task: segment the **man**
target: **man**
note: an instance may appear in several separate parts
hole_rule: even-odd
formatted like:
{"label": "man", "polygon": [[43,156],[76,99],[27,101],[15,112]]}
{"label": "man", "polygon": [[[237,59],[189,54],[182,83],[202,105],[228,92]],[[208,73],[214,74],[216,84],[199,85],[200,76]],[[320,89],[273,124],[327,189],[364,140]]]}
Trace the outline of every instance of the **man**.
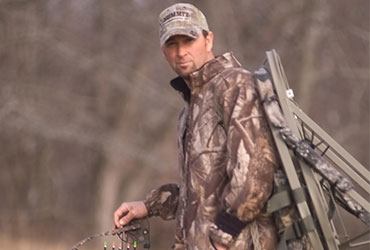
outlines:
{"label": "man", "polygon": [[174,249],[276,249],[276,234],[271,218],[263,213],[265,205],[272,191],[273,183],[273,176],[276,166],[276,160],[270,133],[254,85],[251,74],[240,66],[240,65],[230,52],[215,58],[213,51],[213,34],[209,29],[206,19],[202,12],[191,4],[176,4],[162,11],[159,17],[160,27],[160,43],[162,51],[170,66],[180,76],[171,81],[171,85],[181,93],[186,103],[179,120],[179,146],[181,177],[181,184],[166,184],[152,191],[144,201],[125,202],[114,212],[114,222],[116,227],[121,227],[133,219],[149,216],[159,216],[165,219],[177,219],[177,226]]}

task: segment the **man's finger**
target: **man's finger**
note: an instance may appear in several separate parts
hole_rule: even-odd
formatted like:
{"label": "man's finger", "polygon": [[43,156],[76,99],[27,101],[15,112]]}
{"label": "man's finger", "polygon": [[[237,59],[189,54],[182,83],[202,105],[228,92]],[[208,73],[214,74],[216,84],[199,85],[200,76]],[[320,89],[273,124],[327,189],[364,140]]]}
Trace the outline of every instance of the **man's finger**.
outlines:
{"label": "man's finger", "polygon": [[132,210],[130,211],[123,217],[119,220],[119,225],[122,226],[126,225],[127,224],[133,219],[135,218],[135,214]]}
{"label": "man's finger", "polygon": [[116,226],[116,227],[120,227],[120,223],[119,221],[121,217],[125,215],[128,211],[129,210],[126,204],[123,203],[114,213],[114,222]]}

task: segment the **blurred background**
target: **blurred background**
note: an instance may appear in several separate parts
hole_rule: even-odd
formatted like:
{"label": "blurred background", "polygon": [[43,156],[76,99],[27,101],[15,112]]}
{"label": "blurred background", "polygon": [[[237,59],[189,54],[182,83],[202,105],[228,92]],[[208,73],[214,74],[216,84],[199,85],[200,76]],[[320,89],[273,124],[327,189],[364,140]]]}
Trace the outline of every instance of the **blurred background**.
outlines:
{"label": "blurred background", "polygon": [[[175,76],[166,63],[159,48],[157,17],[161,10],[178,1],[155,0],[0,0],[0,243],[1,249],[67,249],[86,236],[112,228],[112,214],[122,201],[143,199],[150,190],[164,183],[177,182],[176,120],[183,103],[179,95],[167,83]],[[369,167],[369,82],[370,4],[368,0],[281,0],[186,1],[193,3],[203,10],[215,35],[216,55],[232,50],[244,67],[253,70],[263,63],[266,51],[275,48],[280,55],[291,87],[294,91],[299,106],[362,164]],[[169,249],[172,243],[174,223],[151,219],[153,249]],[[102,249],[102,245],[96,247],[87,249]]]}

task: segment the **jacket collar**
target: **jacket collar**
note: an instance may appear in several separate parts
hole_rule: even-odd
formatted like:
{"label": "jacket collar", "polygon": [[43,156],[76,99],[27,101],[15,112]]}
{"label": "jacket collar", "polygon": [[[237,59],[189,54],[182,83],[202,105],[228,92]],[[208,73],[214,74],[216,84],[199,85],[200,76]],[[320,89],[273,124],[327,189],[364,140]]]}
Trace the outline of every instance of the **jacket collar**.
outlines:
{"label": "jacket collar", "polygon": [[182,77],[179,76],[170,81],[170,84],[173,88],[181,93],[184,100],[188,103],[190,102],[190,98],[191,94],[190,88],[187,85],[185,81]]}
{"label": "jacket collar", "polygon": [[185,82],[185,81],[182,77],[178,77],[174,79],[170,82],[171,86],[176,90],[182,93],[183,97],[186,102],[190,101],[191,92],[195,91],[196,89],[200,88],[211,79],[225,69],[235,67],[240,67],[240,64],[230,51],[209,61],[196,71],[190,74],[189,78],[189,82]]}

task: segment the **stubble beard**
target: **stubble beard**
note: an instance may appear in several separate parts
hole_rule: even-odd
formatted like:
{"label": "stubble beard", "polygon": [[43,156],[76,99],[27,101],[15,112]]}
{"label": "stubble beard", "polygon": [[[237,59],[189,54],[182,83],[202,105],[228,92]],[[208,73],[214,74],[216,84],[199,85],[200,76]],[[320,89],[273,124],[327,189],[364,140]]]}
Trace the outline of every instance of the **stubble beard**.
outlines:
{"label": "stubble beard", "polygon": [[192,63],[187,67],[185,68],[187,69],[183,69],[180,67],[176,67],[175,72],[180,76],[184,78],[189,78],[190,74],[197,70],[197,69],[194,63]]}

